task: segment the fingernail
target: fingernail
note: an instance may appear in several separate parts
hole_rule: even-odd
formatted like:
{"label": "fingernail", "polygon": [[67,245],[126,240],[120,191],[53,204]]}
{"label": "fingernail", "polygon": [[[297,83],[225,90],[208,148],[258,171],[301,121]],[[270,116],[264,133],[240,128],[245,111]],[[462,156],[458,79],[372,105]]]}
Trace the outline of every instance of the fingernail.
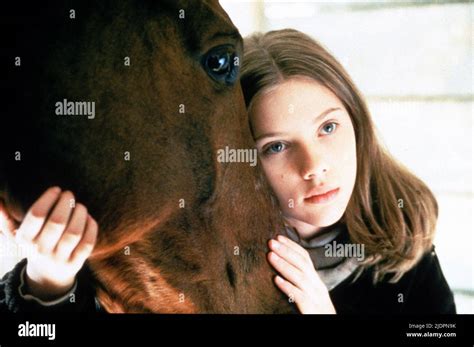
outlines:
{"label": "fingernail", "polygon": [[51,192],[56,193],[56,194],[60,192],[61,190],[61,188],[57,186],[51,188]]}
{"label": "fingernail", "polygon": [[271,240],[271,247],[275,249],[279,249],[280,248],[280,244],[279,242],[275,240]]}

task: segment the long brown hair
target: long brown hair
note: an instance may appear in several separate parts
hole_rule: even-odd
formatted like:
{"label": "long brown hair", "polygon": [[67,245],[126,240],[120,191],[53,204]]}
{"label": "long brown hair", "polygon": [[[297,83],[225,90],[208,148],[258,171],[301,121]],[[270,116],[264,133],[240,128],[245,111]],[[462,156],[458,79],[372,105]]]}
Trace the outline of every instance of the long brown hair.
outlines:
{"label": "long brown hair", "polygon": [[413,267],[424,253],[429,250],[432,244],[438,213],[438,207],[435,197],[427,186],[399,162],[394,159],[378,141],[366,103],[361,94],[343,67],[324,47],[307,35],[292,29],[285,29],[261,34],[254,34],[244,40],[244,53],[241,77],[241,82],[247,107],[250,108],[256,97],[292,77],[309,77],[332,91],[342,102],[349,114],[355,131],[357,151],[357,174],[354,190],[343,217],[347,225],[352,242],[365,245],[366,259],[362,263],[364,269],[373,266],[374,282],[380,281],[389,273],[394,275],[389,281],[396,282],[407,271]]}

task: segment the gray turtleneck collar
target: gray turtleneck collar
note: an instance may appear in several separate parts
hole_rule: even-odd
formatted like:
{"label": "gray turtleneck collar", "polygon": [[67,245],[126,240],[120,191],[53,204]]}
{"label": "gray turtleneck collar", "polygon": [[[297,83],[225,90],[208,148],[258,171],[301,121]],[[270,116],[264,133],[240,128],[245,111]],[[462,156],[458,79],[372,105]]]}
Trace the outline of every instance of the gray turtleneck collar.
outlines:
{"label": "gray turtleneck collar", "polygon": [[359,263],[356,258],[340,257],[328,257],[325,253],[325,246],[331,243],[344,244],[350,242],[347,226],[343,222],[339,222],[318,233],[310,239],[304,239],[300,238],[297,232],[294,228],[287,226],[286,229],[287,236],[307,250],[312,260],[318,274],[330,291],[347,278],[359,268]]}

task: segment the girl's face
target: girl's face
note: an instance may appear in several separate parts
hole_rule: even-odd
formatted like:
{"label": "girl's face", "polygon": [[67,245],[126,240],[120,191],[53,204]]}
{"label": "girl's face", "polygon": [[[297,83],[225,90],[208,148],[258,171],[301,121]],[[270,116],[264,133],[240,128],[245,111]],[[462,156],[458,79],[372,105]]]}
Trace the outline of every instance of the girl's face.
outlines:
{"label": "girl's face", "polygon": [[288,223],[297,229],[302,238],[310,237],[321,228],[335,224],[344,214],[354,187],[357,167],[355,134],[350,117],[340,100],[328,89],[313,80],[302,78],[293,78],[286,81],[255,99],[249,115],[260,158],[266,177],[278,198],[281,209]]}

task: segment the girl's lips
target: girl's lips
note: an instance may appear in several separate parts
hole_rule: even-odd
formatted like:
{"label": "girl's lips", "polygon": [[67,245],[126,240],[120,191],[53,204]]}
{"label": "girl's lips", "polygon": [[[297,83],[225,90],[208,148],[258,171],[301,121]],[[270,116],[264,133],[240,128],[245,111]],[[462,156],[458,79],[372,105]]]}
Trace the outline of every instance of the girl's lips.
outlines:
{"label": "girl's lips", "polygon": [[324,194],[319,195],[315,195],[304,199],[305,201],[306,202],[314,204],[320,204],[328,202],[333,200],[337,195],[339,191],[339,188],[336,188],[336,189],[329,191]]}

